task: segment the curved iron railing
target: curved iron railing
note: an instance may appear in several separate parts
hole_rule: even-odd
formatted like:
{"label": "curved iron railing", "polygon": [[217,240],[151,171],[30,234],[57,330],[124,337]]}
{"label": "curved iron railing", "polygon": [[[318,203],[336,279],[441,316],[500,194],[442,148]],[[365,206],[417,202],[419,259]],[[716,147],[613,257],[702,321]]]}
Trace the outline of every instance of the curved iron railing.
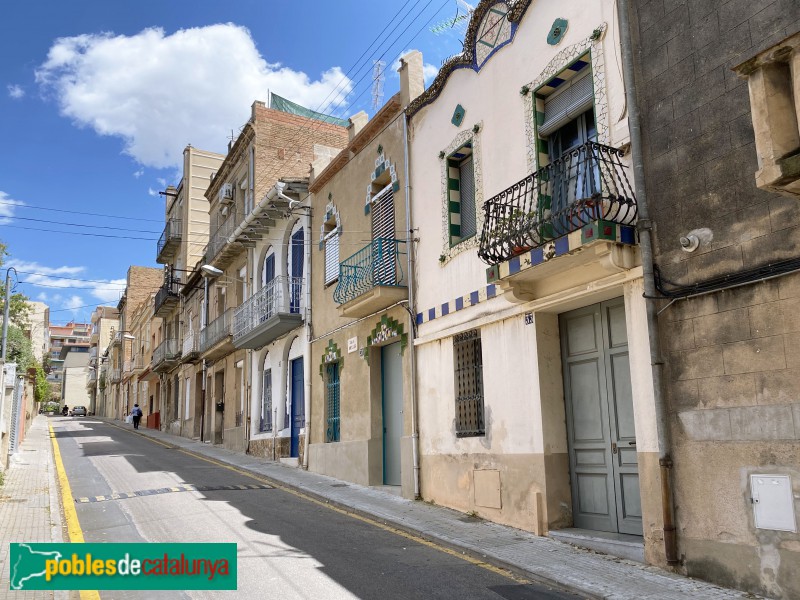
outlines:
{"label": "curved iron railing", "polygon": [[341,305],[350,301],[378,286],[402,286],[403,279],[402,262],[399,257],[406,253],[400,250],[400,246],[405,244],[405,240],[397,240],[389,238],[376,238],[369,244],[345,260],[341,262],[340,267],[339,280],[333,294],[334,301]]}
{"label": "curved iron railing", "polygon": [[636,199],[621,160],[623,153],[618,149],[593,142],[588,142],[577,147],[488,200],[484,204],[484,221],[478,254],[484,262],[493,265],[577,230],[595,220],[604,220],[620,224],[633,225],[637,215]]}

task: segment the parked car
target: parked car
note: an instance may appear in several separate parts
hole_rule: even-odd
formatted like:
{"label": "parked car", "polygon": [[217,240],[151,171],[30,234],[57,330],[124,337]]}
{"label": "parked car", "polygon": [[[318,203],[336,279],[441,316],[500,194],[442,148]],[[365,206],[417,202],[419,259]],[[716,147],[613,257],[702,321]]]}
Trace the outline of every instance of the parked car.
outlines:
{"label": "parked car", "polygon": [[87,416],[87,410],[85,406],[76,406],[69,412],[73,416]]}

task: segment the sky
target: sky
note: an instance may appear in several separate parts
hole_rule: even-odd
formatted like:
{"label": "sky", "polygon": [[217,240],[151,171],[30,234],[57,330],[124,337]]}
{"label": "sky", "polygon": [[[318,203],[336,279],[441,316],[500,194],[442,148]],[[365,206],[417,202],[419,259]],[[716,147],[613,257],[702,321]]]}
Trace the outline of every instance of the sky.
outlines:
{"label": "sky", "polygon": [[136,0],[31,0],[7,5],[0,23],[0,240],[8,249],[0,276],[11,266],[14,290],[49,305],[51,324],[88,320],[96,305],[117,305],[129,265],[160,267],[155,261],[157,240],[164,227],[164,196],[157,193],[179,182],[183,148],[187,145],[222,153],[249,117],[253,100],[267,101],[268,90],[315,110],[347,118],[362,109],[373,115],[373,64],[384,61],[383,100],[399,89],[398,58],[412,48],[422,52],[427,86],[444,59],[461,51],[462,31],[445,25],[465,8],[459,0],[363,0],[275,2],[271,0],[239,0],[233,4],[210,0]]}

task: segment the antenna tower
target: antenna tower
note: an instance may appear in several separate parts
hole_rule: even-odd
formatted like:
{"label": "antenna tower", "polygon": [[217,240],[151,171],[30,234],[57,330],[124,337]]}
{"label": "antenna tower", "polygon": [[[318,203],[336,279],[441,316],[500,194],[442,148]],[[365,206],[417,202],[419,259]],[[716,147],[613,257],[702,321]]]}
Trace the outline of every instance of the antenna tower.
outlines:
{"label": "antenna tower", "polygon": [[382,104],[384,89],[384,79],[385,81],[384,71],[386,64],[384,61],[379,60],[374,62],[373,72],[372,101],[372,108],[377,110]]}

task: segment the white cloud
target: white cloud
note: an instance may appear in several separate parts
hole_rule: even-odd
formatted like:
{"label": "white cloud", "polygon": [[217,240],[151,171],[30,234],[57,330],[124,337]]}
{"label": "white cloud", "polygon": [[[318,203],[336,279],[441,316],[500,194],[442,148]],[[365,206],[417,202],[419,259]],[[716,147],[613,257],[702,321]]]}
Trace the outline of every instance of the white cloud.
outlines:
{"label": "white cloud", "polygon": [[8,84],[7,87],[9,97],[13,99],[22,99],[25,95],[25,90],[20,86],[16,84]]}
{"label": "white cloud", "polygon": [[153,197],[158,196],[158,192],[155,190],[151,188],[148,188],[148,194]]}
{"label": "white cloud", "polygon": [[[126,280],[122,279],[107,280],[89,277],[86,273],[86,268],[82,266],[67,266],[49,267],[35,262],[12,259],[6,264],[16,269],[19,275],[19,279],[32,288],[39,286],[49,289],[55,288],[66,292],[75,288],[87,289],[91,295],[103,302],[117,302],[125,288]],[[73,299],[81,297],[75,295],[67,297],[59,293],[43,291],[36,297],[44,300],[48,298],[51,304],[71,308],[78,306]],[[86,305],[86,301],[81,298],[81,306]],[[22,292],[31,295],[27,288]]]}
{"label": "white cloud", "polygon": [[0,225],[8,224],[15,213],[16,206],[24,206],[23,202],[12,198],[6,193],[0,190]]}
{"label": "white cloud", "polygon": [[139,169],[133,173],[134,178],[139,179],[144,173],[144,169]]}
{"label": "white cloud", "polygon": [[159,28],[146,29],[135,35],[87,34],[57,39],[50,48],[47,59],[36,71],[36,82],[56,94],[62,114],[74,120],[77,125],[91,127],[100,135],[116,136],[124,140],[124,151],[144,166],[163,168],[182,165],[183,144],[190,143],[203,149],[224,151],[230,130],[241,126],[250,117],[250,105],[255,100],[266,100],[267,89],[310,108],[317,108],[332,97],[338,99],[353,88],[339,67],[332,67],[313,81],[307,74],[267,61],[260,55],[248,29],[229,23],[182,30],[169,35]]}
{"label": "white cloud", "polygon": [[73,311],[73,312],[77,312],[78,309],[83,308],[86,304],[83,298],[77,295],[71,295],[66,301],[63,305],[64,307]]}
{"label": "white cloud", "polygon": [[160,185],[163,189],[164,188],[167,186],[167,182],[166,179],[162,178],[157,178],[156,180]]}
{"label": "white cloud", "polygon": [[36,296],[37,300],[44,302],[46,302],[48,300],[48,296],[46,292],[41,292]]}

